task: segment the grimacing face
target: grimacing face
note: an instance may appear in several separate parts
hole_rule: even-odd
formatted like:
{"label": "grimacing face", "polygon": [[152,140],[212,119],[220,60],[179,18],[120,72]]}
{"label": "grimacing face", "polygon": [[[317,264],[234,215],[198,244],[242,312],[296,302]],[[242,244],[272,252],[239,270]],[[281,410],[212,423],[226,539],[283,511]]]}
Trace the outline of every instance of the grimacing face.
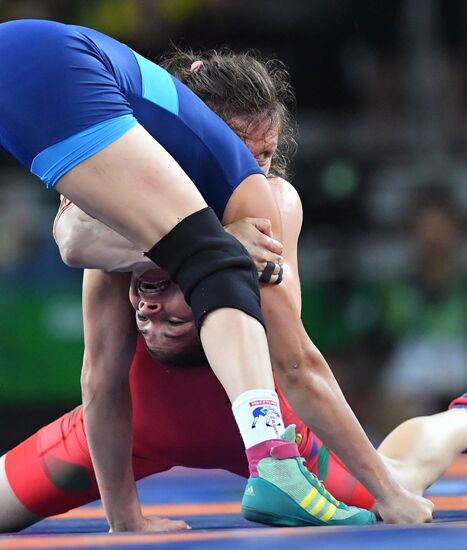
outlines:
{"label": "grimacing face", "polygon": [[[136,313],[136,322],[138,330],[143,336],[149,353],[163,364],[184,367],[207,364],[193,319],[191,310],[178,286],[172,281],[167,273],[158,267],[142,274],[138,277],[133,275],[131,280],[129,296]],[[269,122],[245,121],[239,117],[230,121],[253,155],[264,172],[268,174],[273,156],[276,150],[279,136],[279,128],[270,126]]]}
{"label": "grimacing face", "polygon": [[138,330],[143,336],[149,353],[164,364],[182,367],[200,365],[205,363],[206,361],[193,319],[191,309],[187,304],[182,293],[177,285],[171,281],[167,273],[158,267],[144,273],[139,277],[132,275],[129,294],[130,301],[136,313],[136,322]]}

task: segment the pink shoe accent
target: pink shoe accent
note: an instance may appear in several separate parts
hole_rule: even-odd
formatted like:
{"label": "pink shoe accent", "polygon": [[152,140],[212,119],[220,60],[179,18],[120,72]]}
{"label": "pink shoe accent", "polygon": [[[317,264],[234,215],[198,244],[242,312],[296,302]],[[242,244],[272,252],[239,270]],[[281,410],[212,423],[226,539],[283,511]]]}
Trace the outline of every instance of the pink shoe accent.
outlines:
{"label": "pink shoe accent", "polygon": [[250,475],[256,478],[259,474],[257,468],[257,463],[261,460],[265,458],[273,457],[281,460],[289,458],[296,458],[300,456],[298,447],[295,443],[291,443],[287,441],[278,439],[263,441],[246,450],[246,455],[248,460]]}
{"label": "pink shoe accent", "polygon": [[461,407],[466,407],[467,409],[467,394],[463,394],[462,396],[456,398],[449,404],[448,409],[456,408]]}

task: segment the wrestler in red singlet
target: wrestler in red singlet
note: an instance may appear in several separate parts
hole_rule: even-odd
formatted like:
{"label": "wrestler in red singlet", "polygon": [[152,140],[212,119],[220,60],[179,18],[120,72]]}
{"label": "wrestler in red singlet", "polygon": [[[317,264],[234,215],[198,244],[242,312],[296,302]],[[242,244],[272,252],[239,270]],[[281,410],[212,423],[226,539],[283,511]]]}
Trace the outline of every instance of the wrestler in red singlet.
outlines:
{"label": "wrestler in red singlet", "polygon": [[[131,370],[131,389],[133,404],[133,466],[136,479],[167,470],[174,466],[201,468],[220,468],[247,477],[248,469],[241,438],[233,417],[229,400],[222,387],[209,367],[166,367],[149,356],[140,334]],[[43,517],[59,514],[97,499],[99,495],[84,431],[83,411],[81,405],[42,429],[6,454],[6,474],[13,490],[24,506],[37,515]],[[334,496],[348,504],[368,508],[373,507],[374,499],[362,485],[356,480],[342,463],[299,419],[278,389],[284,421],[288,425],[294,423],[297,427],[297,443],[309,469],[321,478]],[[192,423],[193,411],[197,412],[198,423]]]}

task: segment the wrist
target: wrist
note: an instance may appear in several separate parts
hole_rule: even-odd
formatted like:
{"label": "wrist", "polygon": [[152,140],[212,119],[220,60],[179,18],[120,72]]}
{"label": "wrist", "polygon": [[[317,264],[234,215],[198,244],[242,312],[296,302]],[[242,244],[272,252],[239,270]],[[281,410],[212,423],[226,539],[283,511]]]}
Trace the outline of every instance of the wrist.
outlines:
{"label": "wrist", "polygon": [[115,491],[110,494],[105,492],[101,492],[102,499],[111,532],[134,531],[144,531],[145,519],[142,513],[141,505],[136,490],[136,486],[134,482],[133,473],[127,477],[125,475],[125,482]]}
{"label": "wrist", "polygon": [[377,487],[373,488],[373,495],[376,501],[378,501],[380,504],[389,502],[403,492],[403,488],[398,482],[391,474],[389,471],[388,471],[382,480],[380,477]]}
{"label": "wrist", "polygon": [[121,511],[116,515],[112,517],[109,516],[108,520],[110,528],[110,532],[117,532],[142,531],[144,530],[145,520],[144,516],[142,515],[141,508],[137,510],[133,510],[122,515]]}

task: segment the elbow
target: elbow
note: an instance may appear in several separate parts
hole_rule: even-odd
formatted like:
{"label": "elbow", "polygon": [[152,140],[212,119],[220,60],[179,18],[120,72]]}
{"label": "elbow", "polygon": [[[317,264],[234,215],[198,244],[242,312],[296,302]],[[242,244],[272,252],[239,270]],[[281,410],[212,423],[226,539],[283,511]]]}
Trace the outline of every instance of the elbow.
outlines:
{"label": "elbow", "polygon": [[85,239],[86,234],[83,234],[81,224],[72,217],[74,213],[74,209],[65,213],[55,221],[54,230],[54,239],[59,249],[60,255],[64,263],[70,267],[75,267],[82,268],[87,267],[85,263],[83,242],[86,242]]}
{"label": "elbow", "polygon": [[61,258],[66,265],[70,267],[78,268],[82,268],[86,267],[83,252],[83,247],[79,245],[73,238],[64,238],[60,239],[57,239],[57,244],[59,248]]}
{"label": "elbow", "polygon": [[112,378],[103,376],[95,364],[92,367],[92,362],[85,357],[83,363],[80,380],[83,404],[86,408],[91,403],[99,400],[108,393],[111,393],[112,388],[110,386],[109,382]]}
{"label": "elbow", "polygon": [[307,345],[288,353],[284,354],[273,361],[274,365],[274,370],[282,386],[292,389],[307,386],[310,390],[316,385],[327,367],[327,365],[321,353],[312,345]]}
{"label": "elbow", "polygon": [[90,363],[85,358],[83,364],[81,374],[80,381],[83,403],[85,405],[90,402],[98,391],[99,386],[96,374],[91,367]]}
{"label": "elbow", "polygon": [[86,408],[92,402],[101,402],[105,401],[118,402],[121,398],[129,393],[129,371],[124,374],[113,373],[102,367],[101,363],[87,359],[85,354],[80,380],[83,404]]}

